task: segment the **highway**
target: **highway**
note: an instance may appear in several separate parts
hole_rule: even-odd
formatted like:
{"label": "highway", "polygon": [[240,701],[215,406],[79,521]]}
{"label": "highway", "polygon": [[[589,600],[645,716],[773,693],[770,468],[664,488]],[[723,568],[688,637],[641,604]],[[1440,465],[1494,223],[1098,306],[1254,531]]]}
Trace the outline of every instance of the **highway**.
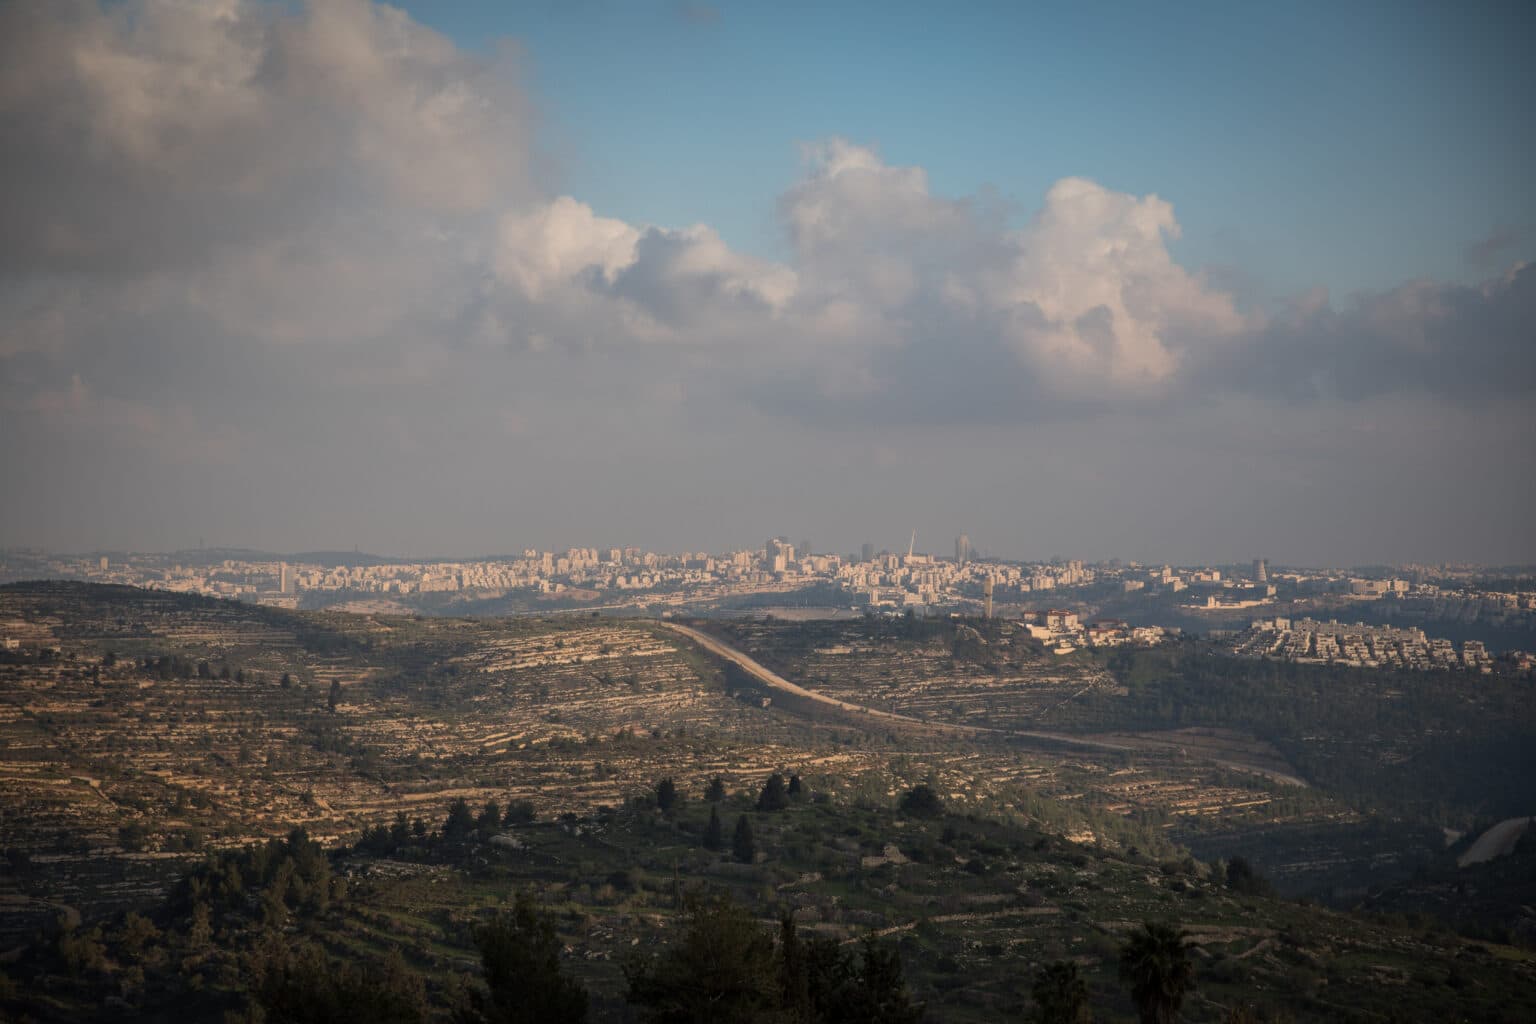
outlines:
{"label": "highway", "polygon": [[[735,664],[769,689],[794,696],[845,714],[864,717],[900,727],[976,739],[1005,740],[1042,749],[1066,747],[1084,750],[1102,750],[1142,752],[1164,749],[1170,741],[1138,743],[1118,736],[1113,740],[1039,731],[1021,731],[929,721],[840,700],[795,684],[734,647],[693,627],[660,619],[656,624],[684,637],[715,656]],[[1296,775],[1278,772],[1271,768],[1225,759],[1214,759],[1210,762],[1230,769],[1259,775],[1284,785],[1306,788],[1307,782]]]}
{"label": "highway", "polygon": [[733,663],[770,689],[789,694],[847,714],[854,714],[904,727],[915,727],[926,731],[981,738],[1042,742],[1088,749],[1115,750],[1135,750],[1133,746],[1054,733],[1009,730],[929,721],[839,700],[795,684],[769,669],[745,653],[695,628],[662,619],[657,624],[688,639],[715,656]]}

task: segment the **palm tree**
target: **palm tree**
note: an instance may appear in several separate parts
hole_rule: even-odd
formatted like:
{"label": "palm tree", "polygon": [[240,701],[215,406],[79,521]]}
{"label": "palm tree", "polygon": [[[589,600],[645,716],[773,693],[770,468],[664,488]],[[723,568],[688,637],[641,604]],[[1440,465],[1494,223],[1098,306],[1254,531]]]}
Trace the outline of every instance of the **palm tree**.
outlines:
{"label": "palm tree", "polygon": [[1185,995],[1196,987],[1194,966],[1188,955],[1187,933],[1165,924],[1148,921],[1128,939],[1121,950],[1119,972],[1121,980],[1129,985],[1142,1024],[1171,1024],[1176,1020]]}

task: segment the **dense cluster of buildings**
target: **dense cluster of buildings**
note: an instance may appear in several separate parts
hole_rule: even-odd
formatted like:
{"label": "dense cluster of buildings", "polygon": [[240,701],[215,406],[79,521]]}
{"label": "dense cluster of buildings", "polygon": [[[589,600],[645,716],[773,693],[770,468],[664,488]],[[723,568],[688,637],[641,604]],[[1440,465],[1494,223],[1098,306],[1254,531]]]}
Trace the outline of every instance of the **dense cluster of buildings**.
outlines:
{"label": "dense cluster of buildings", "polygon": [[1492,671],[1493,660],[1481,641],[1465,640],[1459,653],[1449,639],[1428,638],[1421,629],[1366,625],[1362,623],[1344,624],[1334,620],[1320,622],[1307,618],[1295,619],[1278,617],[1253,621],[1249,628],[1231,638],[1231,650],[1239,656],[1276,659],[1306,663],[1328,663],[1360,667],[1465,668],[1486,673]]}
{"label": "dense cluster of buildings", "polygon": [[[357,555],[295,556],[289,561],[238,552],[69,556],[0,551],[0,580],[48,577],[85,579],[294,607],[376,598],[413,608],[450,607],[457,601],[508,597],[594,608],[671,608],[814,591],[817,602],[890,614],[997,614],[1019,622],[1051,650],[1158,643],[1164,631],[1152,626],[1130,627],[1112,615],[1147,621],[1144,601],[1218,624],[1243,610],[1271,606],[1271,614],[1230,639],[1234,652],[1247,656],[1360,665],[1459,666],[1484,672],[1493,661],[1476,640],[1456,651],[1448,641],[1428,639],[1415,621],[1485,622],[1499,628],[1536,628],[1536,592],[1476,589],[1475,582],[1419,566],[1368,576],[1343,571],[1274,569],[1263,557],[1238,567],[1181,567],[1058,559],[1045,563],[1008,562],[981,557],[962,533],[950,558],[917,552],[914,535],[904,552],[876,551],[872,543],[847,556],[813,552],[810,541],[773,537],[759,549],[664,554],[633,547],[577,548],[471,560],[386,561]],[[1320,617],[1365,601],[1394,626],[1343,625],[1298,617],[1302,611]]]}

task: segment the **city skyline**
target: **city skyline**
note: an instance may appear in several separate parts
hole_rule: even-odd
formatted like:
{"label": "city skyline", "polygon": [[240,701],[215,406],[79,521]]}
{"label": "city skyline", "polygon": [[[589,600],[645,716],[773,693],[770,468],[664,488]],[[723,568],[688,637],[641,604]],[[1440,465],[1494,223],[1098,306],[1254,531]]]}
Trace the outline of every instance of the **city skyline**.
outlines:
{"label": "city skyline", "polygon": [[[661,558],[724,557],[744,552],[763,553],[763,544],[729,543],[721,545],[685,544],[674,547],[586,542],[529,545],[510,543],[499,548],[476,551],[388,551],[312,545],[302,549],[276,550],[232,544],[208,543],[201,537],[197,545],[159,550],[99,546],[68,549],[23,545],[0,546],[0,557],[6,554],[108,561],[114,556],[165,559],[188,555],[187,565],[198,564],[198,559],[256,559],[282,564],[305,561],[315,564],[338,565],[354,560],[384,564],[443,564],[504,561],[532,557],[532,553],[559,555],[574,551],[639,553]],[[1356,569],[1454,569],[1458,571],[1524,571],[1536,568],[1533,563],[1411,559],[1396,561],[1367,561],[1279,560],[1266,557],[1197,558],[1185,560],[1165,558],[1133,558],[1110,552],[1057,552],[1049,554],[1022,554],[977,546],[966,533],[956,534],[946,541],[924,544],[914,530],[909,536],[912,555],[935,562],[1040,565],[1081,564],[1104,566],[1244,569],[1257,582],[1264,582],[1266,573],[1278,570],[1333,571]],[[904,556],[903,544],[864,541],[853,544],[816,545],[808,550],[798,542],[787,545],[796,558],[812,555],[856,563],[877,557]],[[963,543],[964,558],[958,557]]]}
{"label": "city skyline", "polygon": [[721,549],[785,529],[852,551],[866,539],[918,536],[946,552],[960,523],[982,549],[1021,558],[1097,555],[1188,564],[1272,558],[1279,564],[1536,563],[1531,439],[1536,437],[1536,139],[1524,100],[1536,82],[1520,48],[1536,17],[1527,5],[1369,4],[1242,12],[1197,5],[1161,16],[1127,3],[1095,12],[971,4],[946,19],[924,6],[757,9],[744,4],[504,5],[71,0],[0,8],[0,130],[13,142],[0,166],[0,482],[0,546],[175,551],[203,538],[269,551],[495,552],[510,539],[547,548],[607,537],[662,550]]}

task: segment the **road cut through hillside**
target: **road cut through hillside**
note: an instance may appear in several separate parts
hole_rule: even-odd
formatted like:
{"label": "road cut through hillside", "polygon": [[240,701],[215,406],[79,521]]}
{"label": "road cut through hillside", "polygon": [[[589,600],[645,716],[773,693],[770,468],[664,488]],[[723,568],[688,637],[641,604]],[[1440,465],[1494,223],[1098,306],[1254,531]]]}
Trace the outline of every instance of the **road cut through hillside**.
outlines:
{"label": "road cut through hillside", "polygon": [[[1083,737],[1051,732],[1002,729],[931,721],[841,700],[796,684],[763,665],[746,653],[696,628],[673,621],[662,620],[655,623],[690,640],[711,654],[732,663],[771,691],[859,721],[871,720],[900,728],[979,739],[991,739],[1025,743],[1037,748],[1053,749],[1102,750],[1128,752],[1166,747],[1172,741],[1166,738],[1152,741],[1129,734],[1117,734],[1112,739]],[[1228,768],[1257,774],[1286,785],[1306,787],[1305,781],[1291,774],[1276,772],[1272,767],[1248,764],[1229,759],[1222,759],[1216,762]]]}
{"label": "road cut through hillside", "polygon": [[1136,748],[1129,745],[1046,732],[1018,731],[931,721],[869,707],[834,698],[798,685],[767,668],[747,654],[695,628],[674,622],[660,621],[660,625],[691,640],[710,653],[734,664],[768,688],[830,710],[876,720],[898,726],[948,734],[980,738],[1032,740],[1049,744],[1080,748],[1129,751]]}
{"label": "road cut through hillside", "polygon": [[1530,816],[1503,820],[1488,829],[1474,841],[1470,848],[1458,858],[1458,866],[1462,867],[1495,859],[1510,854],[1533,820]]}

